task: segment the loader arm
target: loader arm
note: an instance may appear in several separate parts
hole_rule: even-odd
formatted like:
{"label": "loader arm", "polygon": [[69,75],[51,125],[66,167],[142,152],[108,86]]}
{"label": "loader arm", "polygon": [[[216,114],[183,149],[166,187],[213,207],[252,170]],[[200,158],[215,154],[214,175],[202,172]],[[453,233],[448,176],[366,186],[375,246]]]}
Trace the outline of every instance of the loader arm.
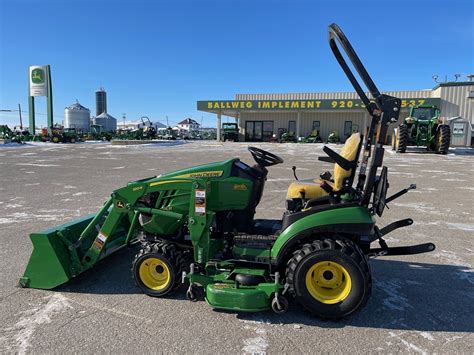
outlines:
{"label": "loader arm", "polygon": [[93,267],[100,260],[134,241],[137,231],[140,227],[138,223],[138,216],[142,213],[171,217],[179,220],[185,217],[184,214],[158,209],[139,206],[138,202],[144,195],[166,189],[169,184],[173,184],[177,188],[190,191],[193,179],[165,180],[160,182],[158,177],[130,183],[126,186],[114,191],[97,214],[88,216],[44,231],[30,234],[30,238],[33,244],[33,251],[24,274],[20,281],[20,286],[45,289],[51,289],[64,283],[83,272]]}

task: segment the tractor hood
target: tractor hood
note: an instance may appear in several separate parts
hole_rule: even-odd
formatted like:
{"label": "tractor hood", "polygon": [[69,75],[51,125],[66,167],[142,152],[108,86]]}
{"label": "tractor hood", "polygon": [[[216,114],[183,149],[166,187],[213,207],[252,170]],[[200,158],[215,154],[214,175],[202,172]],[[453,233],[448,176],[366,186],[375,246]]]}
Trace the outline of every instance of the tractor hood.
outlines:
{"label": "tractor hood", "polygon": [[180,170],[170,173],[159,176],[160,180],[162,178],[204,178],[225,177],[229,177],[234,162],[239,160],[238,158],[235,158],[224,161],[211,163],[197,166]]}

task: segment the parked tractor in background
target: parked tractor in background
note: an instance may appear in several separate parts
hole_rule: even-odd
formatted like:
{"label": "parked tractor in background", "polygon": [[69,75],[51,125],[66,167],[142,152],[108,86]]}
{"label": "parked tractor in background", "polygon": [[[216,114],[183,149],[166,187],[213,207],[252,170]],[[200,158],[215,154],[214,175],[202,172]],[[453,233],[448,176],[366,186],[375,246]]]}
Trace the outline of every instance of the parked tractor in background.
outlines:
{"label": "parked tractor in background", "polygon": [[306,143],[322,143],[323,141],[317,129],[315,129],[301,142]]}
{"label": "parked tractor in background", "polygon": [[[157,131],[150,120],[147,116],[146,116],[141,117],[141,118],[143,125],[142,135],[142,139],[149,140],[155,139],[157,136]],[[145,123],[144,119],[145,117],[148,121],[148,124]]]}
{"label": "parked tractor in background", "polygon": [[50,141],[54,143],[75,143],[78,139],[78,134],[75,128],[62,128],[58,126],[56,126],[52,128],[51,132]]}
{"label": "parked tractor in background", "polygon": [[239,129],[237,123],[223,123],[222,126],[222,132],[223,130],[222,137],[223,142],[228,141],[238,142],[239,138]]}
{"label": "parked tractor in background", "polygon": [[426,106],[421,105],[410,108],[409,117],[405,118],[403,123],[396,128],[392,136],[392,149],[400,153],[405,153],[408,146],[422,146],[430,150],[440,154],[447,154],[449,149],[451,134],[449,125],[445,124],[440,117],[440,110],[435,106]]}
{"label": "parked tractor in background", "polygon": [[336,131],[332,131],[329,135],[328,137],[328,141],[326,142],[331,143],[339,143],[340,141],[340,139]]}
{"label": "parked tractor in background", "polygon": [[157,137],[158,139],[167,140],[176,140],[177,136],[177,133],[173,130],[171,126],[167,126],[169,127],[163,129],[159,129]]}
{"label": "parked tractor in background", "polygon": [[289,131],[291,132],[285,132],[281,134],[279,141],[279,143],[295,143],[297,142],[297,138],[295,132]]}
{"label": "parked tractor in background", "polygon": [[0,125],[0,139],[7,141],[11,140],[13,136],[13,132],[12,131],[8,126],[9,125]]}

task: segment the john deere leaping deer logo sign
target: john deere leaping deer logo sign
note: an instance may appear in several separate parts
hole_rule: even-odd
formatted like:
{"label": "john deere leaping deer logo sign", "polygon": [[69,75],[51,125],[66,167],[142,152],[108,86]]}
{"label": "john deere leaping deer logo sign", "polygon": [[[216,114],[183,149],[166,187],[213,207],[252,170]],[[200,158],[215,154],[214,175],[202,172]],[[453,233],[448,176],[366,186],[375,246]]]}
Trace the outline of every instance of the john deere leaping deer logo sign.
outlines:
{"label": "john deere leaping deer logo sign", "polygon": [[39,68],[36,68],[31,71],[31,79],[33,83],[37,84],[41,84],[45,82],[45,73],[43,69]]}

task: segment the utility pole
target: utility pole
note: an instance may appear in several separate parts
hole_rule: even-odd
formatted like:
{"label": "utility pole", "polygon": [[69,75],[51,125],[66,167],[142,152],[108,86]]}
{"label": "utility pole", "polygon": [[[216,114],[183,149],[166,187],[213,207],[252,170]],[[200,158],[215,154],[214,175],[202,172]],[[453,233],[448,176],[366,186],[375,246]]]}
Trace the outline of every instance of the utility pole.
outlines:
{"label": "utility pole", "polygon": [[22,117],[21,112],[21,106],[19,102],[18,107],[18,109],[20,121],[20,130],[23,131]]}

